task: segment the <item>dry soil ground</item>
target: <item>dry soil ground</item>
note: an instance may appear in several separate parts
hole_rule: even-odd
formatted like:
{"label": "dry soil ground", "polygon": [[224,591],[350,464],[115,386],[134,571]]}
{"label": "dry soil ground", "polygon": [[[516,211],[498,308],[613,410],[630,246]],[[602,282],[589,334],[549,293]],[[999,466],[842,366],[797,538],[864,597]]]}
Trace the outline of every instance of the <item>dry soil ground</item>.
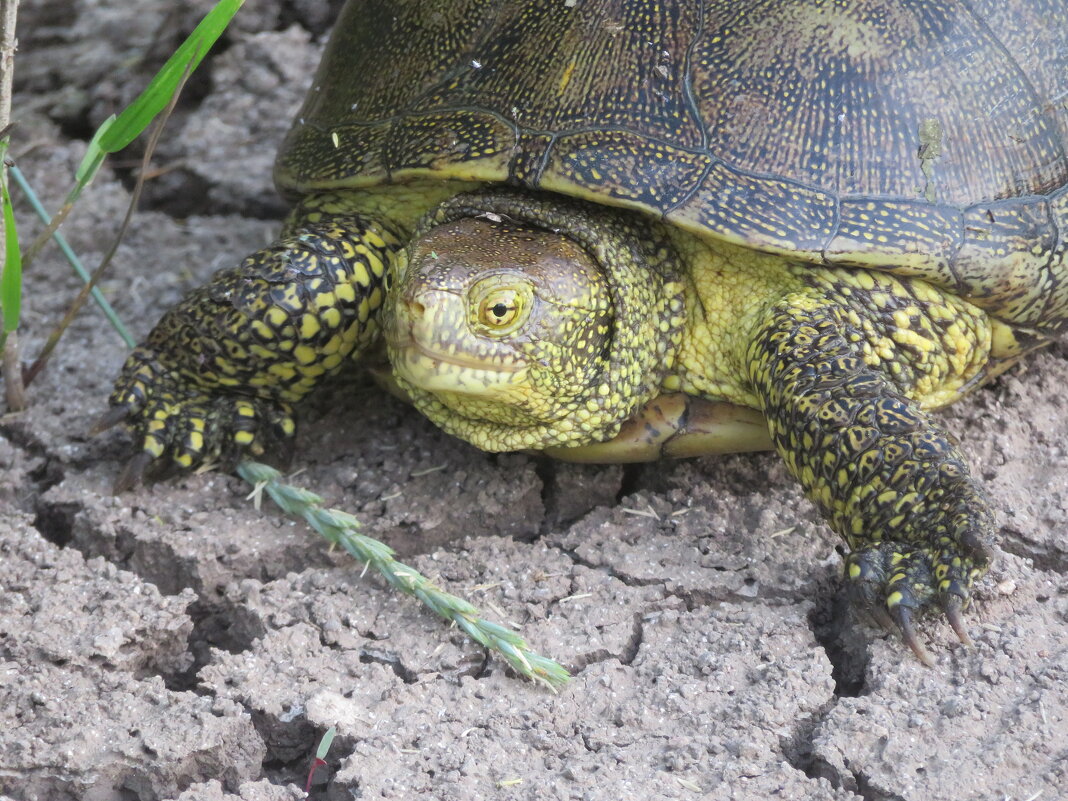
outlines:
{"label": "dry soil ground", "polygon": [[[335,724],[339,733],[312,795],[319,798],[563,799],[1050,800],[1068,798],[1068,450],[1068,356],[1054,346],[944,415],[999,506],[1001,554],[968,616],[977,647],[963,649],[940,620],[922,626],[938,664],[925,669],[892,637],[851,621],[840,599],[838,545],[772,455],[709,458],[637,468],[564,466],[520,455],[488,456],[443,435],[352,371],[305,407],[297,457],[300,482],[361,517],[370,533],[395,545],[415,566],[508,621],[516,621],[534,646],[568,664],[576,676],[558,695],[519,680],[462,637],[271,509],[253,510],[241,481],[221,474],[195,476],[114,497],[108,490],[129,445],[122,433],[85,436],[126,353],[96,310],[81,315],[46,373],[31,387],[29,411],[4,417],[0,427],[0,793],[15,799],[294,799],[323,731]],[[159,170],[103,289],[139,337],[184,290],[268,240],[284,209],[270,187],[270,160],[309,80],[333,10],[325,2],[265,0],[247,3],[227,38],[192,82],[156,158]],[[50,208],[57,208],[94,125],[133,96],[207,4],[117,0],[23,0],[14,155]],[[132,157],[104,171],[63,230],[88,264],[95,265],[117,229],[128,198]],[[23,339],[33,355],[78,285],[52,249],[29,271]],[[20,202],[23,239],[36,227]]]}

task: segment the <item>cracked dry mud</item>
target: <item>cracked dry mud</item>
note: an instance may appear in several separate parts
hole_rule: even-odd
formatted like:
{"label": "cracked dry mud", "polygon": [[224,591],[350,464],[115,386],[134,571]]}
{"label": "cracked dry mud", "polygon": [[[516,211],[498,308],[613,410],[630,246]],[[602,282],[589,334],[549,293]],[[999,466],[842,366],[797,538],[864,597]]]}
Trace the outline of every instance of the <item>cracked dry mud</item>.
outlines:
{"label": "cracked dry mud", "polygon": [[[80,316],[48,370],[31,389],[29,410],[0,422],[0,795],[17,799],[297,799],[313,751],[329,725],[339,731],[313,798],[600,799],[1063,799],[1068,785],[1068,453],[1068,349],[1053,347],[945,414],[1000,510],[1000,556],[968,617],[977,647],[963,649],[940,620],[921,627],[939,665],[924,669],[896,639],[852,621],[840,598],[838,545],[772,455],[711,458],[633,468],[567,466],[524,456],[488,456],[445,436],[352,371],[306,406],[295,465],[301,483],[362,518],[367,532],[392,544],[415,566],[501,619],[518,623],[533,646],[570,666],[576,676],[557,696],[516,678],[458,634],[274,511],[252,509],[241,481],[218,473],[192,477],[113,497],[108,491],[129,443],[121,433],[86,438],[126,350],[94,309]],[[186,290],[268,240],[285,208],[270,190],[270,160],[310,78],[330,12],[325,3],[268,1],[249,4],[187,91],[155,160],[160,169],[103,288],[138,337]],[[14,155],[50,208],[57,208],[93,126],[138,90],[207,4],[38,0],[21,8]],[[131,158],[101,174],[63,231],[90,266],[105,252],[127,204]],[[51,248],[28,274],[23,343],[34,354],[77,286]],[[21,237],[27,242],[36,228],[20,204]]]}

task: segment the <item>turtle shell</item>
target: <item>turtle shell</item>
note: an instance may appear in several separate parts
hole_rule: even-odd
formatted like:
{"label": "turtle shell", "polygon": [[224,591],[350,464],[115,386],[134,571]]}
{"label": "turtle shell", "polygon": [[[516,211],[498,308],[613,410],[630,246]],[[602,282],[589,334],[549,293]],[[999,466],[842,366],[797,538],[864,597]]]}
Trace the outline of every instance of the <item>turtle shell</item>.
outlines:
{"label": "turtle shell", "polygon": [[818,264],[855,266],[919,276],[972,300],[1013,325],[1045,334],[1059,328],[1068,312],[1068,9],[1063,0],[430,0],[349,0],[338,21],[316,79],[278,158],[276,180],[285,193],[423,180],[497,182],[643,210],[690,232]]}

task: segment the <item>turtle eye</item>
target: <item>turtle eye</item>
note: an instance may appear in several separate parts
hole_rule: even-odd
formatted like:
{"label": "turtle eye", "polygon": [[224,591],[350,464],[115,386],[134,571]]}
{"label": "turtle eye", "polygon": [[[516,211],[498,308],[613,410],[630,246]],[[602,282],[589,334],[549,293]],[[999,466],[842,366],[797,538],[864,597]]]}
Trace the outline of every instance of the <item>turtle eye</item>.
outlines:
{"label": "turtle eye", "polygon": [[478,321],[492,330],[500,330],[512,324],[518,317],[521,309],[520,296],[512,289],[500,289],[489,293],[480,301],[478,312]]}

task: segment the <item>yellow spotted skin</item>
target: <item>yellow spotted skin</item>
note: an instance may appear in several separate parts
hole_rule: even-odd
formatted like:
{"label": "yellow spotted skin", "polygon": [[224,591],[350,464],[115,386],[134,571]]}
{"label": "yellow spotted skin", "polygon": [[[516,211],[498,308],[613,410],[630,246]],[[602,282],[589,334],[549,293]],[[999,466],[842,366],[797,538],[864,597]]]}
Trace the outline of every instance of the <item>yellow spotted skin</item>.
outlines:
{"label": "yellow spotted skin", "polygon": [[377,315],[386,297],[400,240],[388,227],[354,212],[350,199],[326,193],[307,200],[295,210],[292,223],[277,243],[248,257],[239,267],[221,272],[165,314],[145,342],[130,354],[110,399],[113,413],[129,417],[141,442],[141,451],[154,459],[169,455],[174,467],[185,469],[242,452],[261,455],[271,446],[285,446],[296,433],[291,404],[301,399],[322,379],[377,340]]}
{"label": "yellow spotted skin", "polygon": [[[960,610],[988,560],[992,513],[963,459],[928,412],[958,398],[1064,331],[1068,310],[1068,9],[1064,0],[461,0],[349,0],[343,8],[313,86],[278,155],[275,182],[298,204],[281,240],[193,293],[168,313],[123,369],[102,426],[127,418],[137,432],[140,453],[117,482],[124,487],[160,464],[184,470],[232,453],[261,454],[294,434],[291,406],[342,363],[385,339],[399,384],[419,409],[445,429],[485,449],[556,448],[609,440],[662,392],[756,408],[789,468],[852,550],[845,571],[856,596],[925,658],[910,621],[913,609],[939,606],[963,640]],[[501,294],[480,305],[477,288],[496,263]],[[517,327],[486,334],[489,313]]]}
{"label": "yellow spotted skin", "polygon": [[980,375],[989,357],[991,323],[986,314],[921,282],[842,270],[806,271],[804,287],[788,293],[769,308],[744,354],[751,389],[757,393],[775,446],[833,529],[843,535],[853,549],[845,564],[856,595],[869,605],[884,606],[895,616],[930,604],[966,606],[973,581],[987,569],[994,522],[987,501],[958,450],[922,407],[942,405]]}
{"label": "yellow spotted skin", "polygon": [[[185,470],[227,452],[261,454],[268,444],[287,441],[295,431],[290,408],[347,357],[358,357],[384,334],[396,383],[415,405],[441,428],[486,450],[500,451],[582,445],[611,439],[644,404],[666,391],[750,406],[763,412],[772,442],[808,495],[852,548],[845,567],[857,598],[899,623],[917,654],[925,655],[911,631],[911,610],[940,604],[956,623],[976,577],[986,569],[993,523],[988,504],[958,451],[924,410],[947,404],[981,381],[1002,356],[995,352],[997,322],[979,307],[919,279],[834,267],[819,269],[758,251],[702,240],[641,216],[560,198],[499,190],[455,194],[413,221],[422,204],[399,204],[360,192],[331,192],[307,197],[280,241],[195,291],[166,315],[124,368],[110,402],[141,436],[143,459]],[[505,322],[497,333],[487,327],[492,314]]]}
{"label": "yellow spotted skin", "polygon": [[[566,260],[559,248],[551,248],[536,277],[539,297],[552,313],[530,326],[538,331],[528,340],[509,337],[510,384],[503,403],[490,396],[485,384],[499,379],[435,360],[435,370],[456,373],[448,390],[428,391],[414,382],[406,367],[412,353],[404,354],[391,341],[389,351],[396,381],[418,408],[446,431],[488,451],[505,451],[582,444],[610,439],[639,406],[659,392],[683,335],[685,321],[679,262],[666,229],[634,215],[621,215],[562,199],[498,192],[463,194],[438,206],[415,230],[410,260],[386,316],[387,341],[399,339],[403,308],[419,298],[404,299],[409,288],[463,290],[439,279],[480,261],[489,275],[522,261],[517,253],[500,251],[501,241],[512,238],[508,222],[557,241],[565,229],[568,249],[583,256]],[[500,223],[483,222],[483,237],[431,239],[453,221],[479,219],[489,211]],[[460,320],[439,316],[425,334],[434,340],[436,351],[446,355],[457,344],[448,333],[467,329]],[[464,337],[464,354],[486,368],[499,367],[480,346],[491,337]],[[528,239],[512,243],[512,250],[538,247]],[[604,271],[594,282],[580,274]],[[549,298],[546,288],[561,282]]]}

